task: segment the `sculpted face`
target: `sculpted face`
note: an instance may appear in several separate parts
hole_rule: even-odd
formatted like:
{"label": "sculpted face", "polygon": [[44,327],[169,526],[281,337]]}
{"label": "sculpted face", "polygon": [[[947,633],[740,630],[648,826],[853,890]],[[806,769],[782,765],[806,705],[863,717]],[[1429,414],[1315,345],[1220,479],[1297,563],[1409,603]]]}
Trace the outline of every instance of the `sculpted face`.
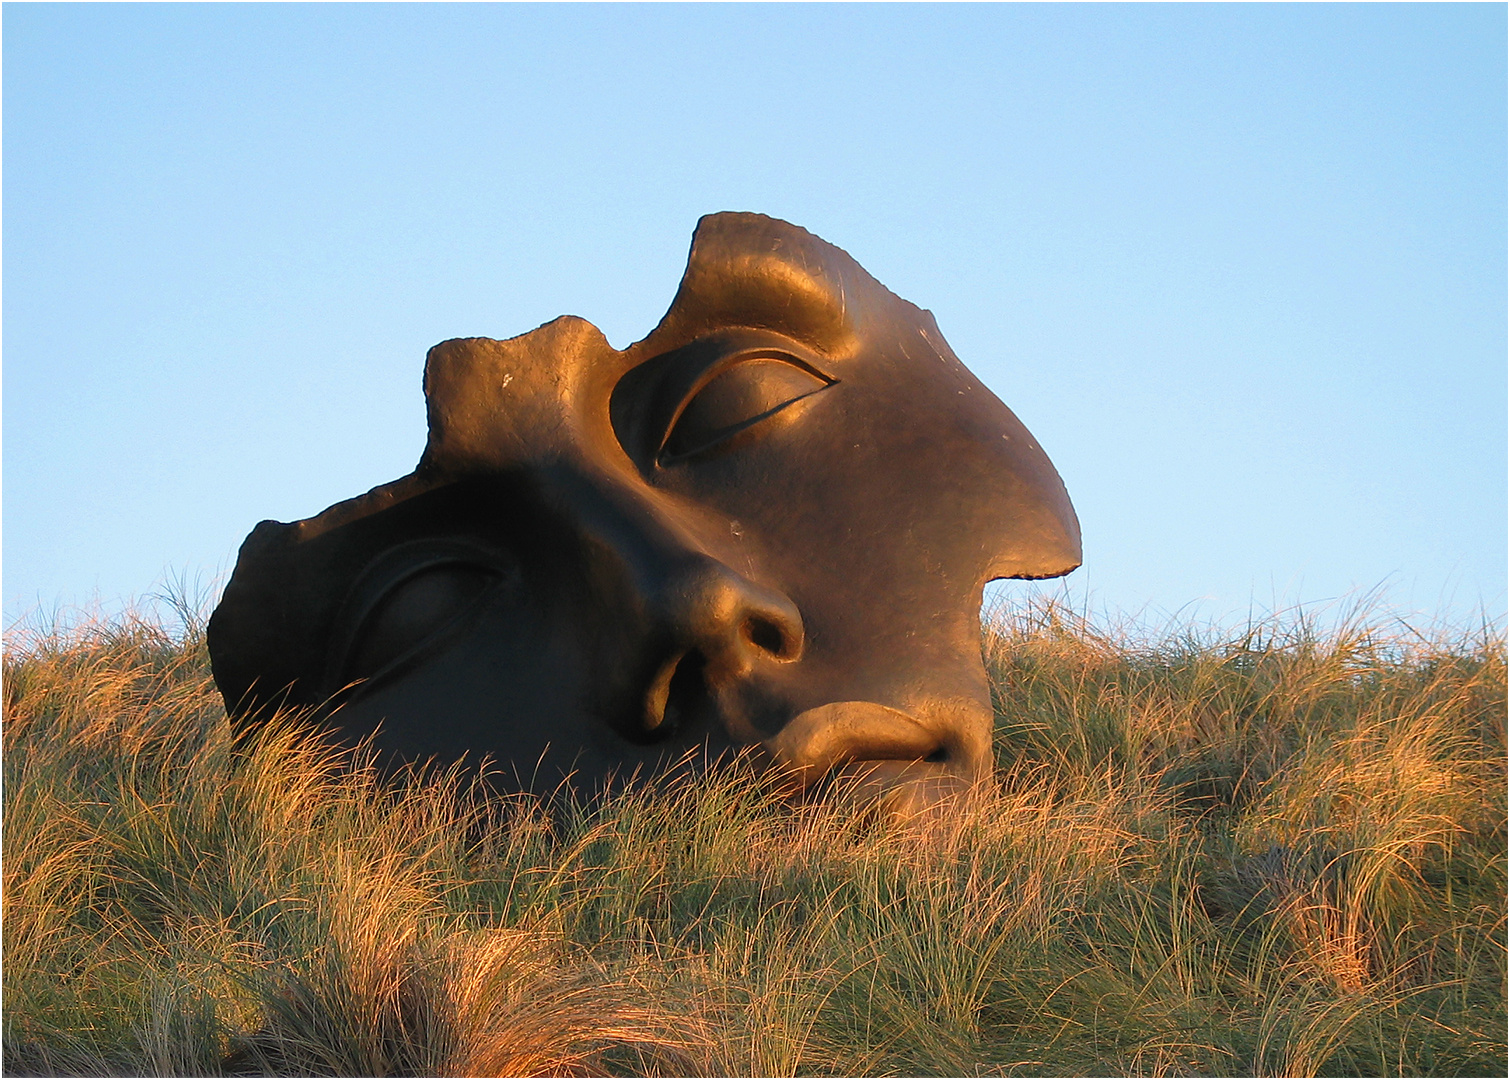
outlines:
{"label": "sculpted face", "polygon": [[282,704],[317,707],[348,736],[369,735],[391,759],[493,759],[518,786],[550,790],[568,773],[587,789],[615,774],[656,771],[691,750],[751,747],[802,789],[832,775],[851,776],[894,805],[927,804],[990,773],[992,718],[977,615],[986,580],[1061,576],[1080,564],[1079,526],[1058,474],[1028,431],[955,357],[929,314],[889,293],[845,253],[791,224],[752,214],[718,214],[700,222],[684,279],[669,312],[649,337],[619,352],[589,322],[566,316],[512,340],[458,339],[435,346],[426,360],[429,442],[414,473],[298,523],[261,522],[248,538],[208,633],[215,677],[233,717],[259,716]]}

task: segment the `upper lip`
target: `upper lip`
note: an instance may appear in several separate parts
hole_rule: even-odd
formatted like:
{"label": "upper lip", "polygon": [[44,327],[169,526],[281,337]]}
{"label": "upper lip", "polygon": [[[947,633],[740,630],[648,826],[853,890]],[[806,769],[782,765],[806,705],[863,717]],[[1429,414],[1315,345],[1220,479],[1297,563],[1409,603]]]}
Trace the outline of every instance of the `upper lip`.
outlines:
{"label": "upper lip", "polygon": [[915,718],[895,708],[868,701],[838,701],[804,711],[763,743],[778,764],[803,791],[813,786],[839,766],[866,761],[909,762],[930,759],[944,749],[941,739]]}

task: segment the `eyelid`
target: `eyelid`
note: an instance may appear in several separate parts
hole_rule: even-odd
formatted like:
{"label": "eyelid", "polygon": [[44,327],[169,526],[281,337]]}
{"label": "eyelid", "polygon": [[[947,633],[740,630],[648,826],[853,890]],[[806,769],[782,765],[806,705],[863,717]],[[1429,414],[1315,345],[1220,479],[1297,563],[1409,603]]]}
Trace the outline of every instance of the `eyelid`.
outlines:
{"label": "eyelid", "polygon": [[680,395],[678,402],[665,422],[656,425],[660,432],[651,457],[659,463],[666,446],[684,413],[700,392],[726,371],[746,362],[757,360],[772,360],[785,363],[812,376],[825,384],[821,389],[834,385],[839,381],[816,367],[810,362],[784,349],[769,346],[747,348],[733,353],[721,355],[698,371]]}
{"label": "eyelid", "polygon": [[363,570],[342,603],[334,623],[325,669],[325,693],[331,695],[344,691],[352,685],[346,671],[372,618],[399,589],[419,576],[447,566],[464,567],[492,575],[493,579],[479,591],[474,602],[427,636],[365,678],[369,682],[424,651],[434,638],[478,607],[484,599],[515,583],[520,575],[517,566],[499,550],[455,539],[405,544],[384,554]]}

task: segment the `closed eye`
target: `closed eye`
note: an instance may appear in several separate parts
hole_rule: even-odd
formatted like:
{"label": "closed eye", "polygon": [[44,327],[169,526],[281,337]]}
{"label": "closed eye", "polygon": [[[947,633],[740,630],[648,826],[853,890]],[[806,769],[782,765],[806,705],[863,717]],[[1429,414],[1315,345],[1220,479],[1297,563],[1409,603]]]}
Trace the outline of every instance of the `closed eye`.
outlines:
{"label": "closed eye", "polygon": [[769,354],[740,357],[713,370],[682,402],[673,416],[656,458],[664,466],[725,444],[735,436],[777,414],[798,401],[833,385],[833,381],[788,358]]}
{"label": "closed eye", "polygon": [[343,608],[327,666],[327,685],[330,693],[394,673],[452,636],[502,585],[514,578],[513,568],[495,558],[477,559],[433,551],[427,558],[412,550],[395,552],[370,569]]}

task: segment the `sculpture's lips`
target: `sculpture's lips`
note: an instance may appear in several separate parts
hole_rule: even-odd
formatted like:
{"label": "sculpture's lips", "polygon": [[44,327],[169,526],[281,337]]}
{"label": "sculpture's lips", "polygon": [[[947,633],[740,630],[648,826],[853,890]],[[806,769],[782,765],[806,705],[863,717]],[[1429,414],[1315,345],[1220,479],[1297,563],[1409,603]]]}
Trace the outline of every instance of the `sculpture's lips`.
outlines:
{"label": "sculpture's lips", "polygon": [[805,792],[826,780],[868,801],[873,800],[894,811],[909,812],[930,807],[967,789],[977,777],[978,763],[964,759],[941,735],[900,710],[872,702],[850,701],[827,704],[801,713],[764,744],[799,792]]}
{"label": "sculpture's lips", "polygon": [[790,771],[795,782],[806,789],[842,763],[861,761],[918,761],[938,752],[940,740],[909,715],[891,707],[864,701],[834,702],[802,712],[765,743],[780,766]]}

